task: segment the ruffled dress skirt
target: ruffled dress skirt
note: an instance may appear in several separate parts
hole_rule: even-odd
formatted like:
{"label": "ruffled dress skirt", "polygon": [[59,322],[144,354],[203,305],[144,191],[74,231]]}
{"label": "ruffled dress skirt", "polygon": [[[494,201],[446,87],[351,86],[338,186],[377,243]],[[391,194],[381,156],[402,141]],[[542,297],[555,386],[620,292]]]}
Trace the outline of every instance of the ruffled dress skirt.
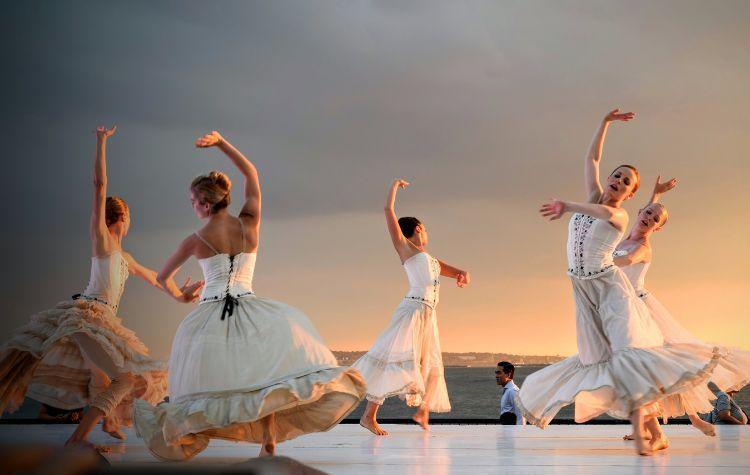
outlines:
{"label": "ruffled dress skirt", "polygon": [[202,303],[181,323],[174,338],[170,361],[169,387],[170,401],[155,407],[143,401],[136,401],[135,410],[136,429],[154,455],[163,460],[188,460],[206,448],[211,438],[259,443],[263,440],[262,418],[274,413],[276,441],[281,442],[309,433],[330,430],[353,410],[365,395],[364,381],[356,370],[340,366],[307,317],[300,310],[278,301],[250,295],[238,299],[231,313],[222,317],[225,301],[210,301]]}
{"label": "ruffled dress skirt", "polygon": [[149,357],[147,348],[132,331],[124,327],[120,318],[116,316],[110,307],[99,302],[80,299],[60,302],[55,308],[33,315],[29,323],[17,330],[12,337],[0,350],[0,414],[4,410],[15,411],[22,403],[25,396],[57,408],[69,410],[85,407],[100,391],[105,390],[108,383],[105,375],[86,362],[78,346],[71,337],[77,333],[86,334],[97,342],[122,372],[132,373],[137,377],[132,391],[108,417],[108,421],[131,426],[132,422],[132,406],[135,398],[157,403],[164,399],[167,392],[167,377],[166,364]]}
{"label": "ruffled dress skirt", "polygon": [[584,422],[605,413],[619,419],[627,419],[634,410],[641,408],[647,414],[658,415],[663,411],[660,402],[671,396],[679,396],[683,410],[689,413],[710,412],[713,408],[711,402],[715,397],[706,384],[718,365],[723,363],[727,355],[725,349],[692,342],[667,342],[655,320],[651,318],[648,307],[637,295],[624,273],[618,267],[593,279],[572,278],[576,310],[576,325],[579,354],[544,368],[528,376],[521,387],[517,401],[528,421],[542,428],[548,424],[562,407],[575,403],[575,422]]}
{"label": "ruffled dress skirt", "polygon": [[369,351],[354,363],[353,367],[360,371],[367,384],[367,399],[381,405],[385,399],[392,396],[399,396],[410,406],[416,407],[425,405],[430,412],[449,412],[451,408],[446,385],[439,336],[436,311],[428,305],[419,301],[404,299],[395,311],[387,328],[376,340]]}
{"label": "ruffled dress skirt", "polygon": [[[652,318],[656,323],[664,337],[665,343],[672,345],[686,344],[703,347],[704,351],[715,346],[699,339],[679,323],[656,297],[646,291],[642,291],[638,294],[647,307]],[[750,352],[734,348],[724,348],[725,354],[713,371],[709,381],[717,385],[722,391],[739,390],[750,382]],[[703,412],[691,406],[691,401],[679,395],[664,398],[661,411],[664,417],[675,417],[687,413]]]}

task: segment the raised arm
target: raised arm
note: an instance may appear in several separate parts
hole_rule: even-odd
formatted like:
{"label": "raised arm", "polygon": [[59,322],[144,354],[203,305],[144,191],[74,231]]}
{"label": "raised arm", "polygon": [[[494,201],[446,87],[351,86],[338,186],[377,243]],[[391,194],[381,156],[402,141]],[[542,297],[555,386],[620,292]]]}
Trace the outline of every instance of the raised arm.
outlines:
{"label": "raised arm", "polygon": [[613,121],[618,120],[627,122],[635,116],[634,112],[620,113],[618,109],[614,109],[604,117],[592,140],[585,162],[585,180],[587,201],[590,203],[597,203],[603,191],[600,181],[600,175],[599,171],[600,163],[602,157],[603,147],[609,125]]}
{"label": "raised arm", "polygon": [[196,142],[196,146],[201,148],[218,147],[233,163],[243,175],[245,179],[244,196],[245,202],[239,214],[240,218],[247,219],[251,224],[257,227],[260,223],[261,203],[261,192],[257,170],[253,163],[249,160],[237,149],[216,131],[212,131],[211,133],[199,138]]}
{"label": "raised arm", "polygon": [[193,302],[199,298],[199,293],[205,282],[199,281],[191,284],[191,279],[188,277],[182,287],[178,287],[174,280],[174,276],[193,253],[196,243],[196,237],[191,235],[183,241],[156,276],[156,280],[164,291],[175,299],[180,302],[187,303]]}
{"label": "raised arm", "polygon": [[407,238],[403,234],[398,223],[398,219],[395,210],[395,200],[398,189],[407,187],[411,184],[401,179],[395,179],[389,190],[384,209],[387,227],[394,247],[402,262],[415,253],[410,245]]}
{"label": "raised arm", "polygon": [[103,255],[109,253],[109,243],[108,232],[105,213],[107,189],[106,154],[106,147],[107,139],[114,134],[116,130],[116,125],[109,129],[100,125],[94,132],[97,140],[93,174],[93,197],[92,212],[90,222],[90,236],[92,243],[92,251],[93,255]]}
{"label": "raised arm", "polygon": [[649,202],[647,206],[651,204],[658,203],[660,200],[660,196],[676,187],[678,181],[674,178],[664,183],[660,183],[660,175],[657,177],[655,185]]}
{"label": "raised arm", "polygon": [[441,271],[440,275],[456,279],[457,286],[462,288],[468,286],[471,280],[469,272],[450,265],[438,259],[441,267]]}
{"label": "raised arm", "polygon": [[577,212],[607,221],[619,230],[624,230],[627,225],[628,219],[627,213],[624,209],[593,203],[577,203],[552,199],[547,203],[543,204],[539,210],[542,216],[554,220],[558,219],[568,212]]}

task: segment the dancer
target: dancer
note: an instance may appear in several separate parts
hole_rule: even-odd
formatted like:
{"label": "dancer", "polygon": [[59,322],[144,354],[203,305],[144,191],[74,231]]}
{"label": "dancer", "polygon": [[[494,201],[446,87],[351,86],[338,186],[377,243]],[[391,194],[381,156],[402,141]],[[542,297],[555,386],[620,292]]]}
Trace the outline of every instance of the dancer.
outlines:
{"label": "dancer", "polygon": [[[606,115],[598,128],[585,162],[585,181],[588,200],[584,203],[567,202],[554,199],[540,208],[542,215],[554,221],[569,211],[574,213],[570,221],[567,252],[576,308],[576,325],[579,354],[538,371],[527,377],[519,394],[519,401],[527,420],[544,428],[562,407],[575,402],[575,419],[579,423],[605,413],[617,418],[630,419],[638,454],[646,455],[668,446],[668,442],[661,432],[656,418],[659,400],[668,395],[689,393],[698,410],[710,409],[711,394],[706,394],[706,381],[722,356],[719,349],[688,344],[666,345],[659,329],[623,272],[614,264],[612,255],[627,226],[628,216],[621,206],[624,201],[632,197],[639,187],[639,174],[634,167],[627,165],[618,166],[606,180],[606,187],[602,187],[599,180],[599,166],[606,132],[613,121],[631,121],[634,113],[621,113],[617,108]],[[660,435],[648,443],[644,437],[644,424],[650,432]]]}
{"label": "dancer", "polygon": [[439,294],[439,275],[455,278],[459,288],[470,284],[470,273],[444,263],[427,253],[428,234],[424,224],[414,217],[397,218],[394,209],[396,194],[399,188],[406,188],[410,183],[397,179],[391,185],[385,207],[386,223],[394,247],[407,274],[410,290],[396,310],[388,327],[377,339],[369,351],[352,365],[362,373],[367,384],[367,406],[360,420],[360,424],[377,435],[389,435],[377,424],[377,411],[388,396],[400,396],[409,406],[418,408],[412,419],[427,431],[429,425],[429,412],[447,412],[451,409],[446,386],[438,331],[436,310]]}
{"label": "dancer", "polygon": [[[661,195],[674,188],[678,182],[674,179],[661,184],[659,175],[649,203],[639,211],[638,218],[627,237],[621,241],[614,253],[614,261],[622,270],[629,279],[637,294],[647,306],[650,314],[662,332],[665,342],[669,344],[691,343],[709,348],[714,347],[701,341],[682,326],[654,296],[645,289],[645,278],[653,258],[651,236],[662,229],[668,218],[667,208],[659,202]],[[750,381],[750,352],[733,349],[719,362],[710,379],[721,388],[729,390],[738,390]],[[680,394],[665,398],[660,404],[660,414],[665,418],[687,414],[693,426],[708,436],[715,436],[715,427],[699,417],[691,401]],[[632,441],[632,435],[627,435],[624,439]]]}
{"label": "dancer", "polygon": [[[133,397],[138,397],[155,403],[162,400],[166,392],[166,365],[150,358],[146,347],[131,330],[125,328],[116,313],[128,274],[133,274],[159,288],[155,272],[141,265],[121,247],[131,225],[128,205],[119,197],[107,197],[106,150],[107,139],[115,133],[116,128],[97,127],[96,131],[97,145],[94,167],[94,191],[90,230],[92,247],[91,274],[86,290],[52,309],[33,315],[29,323],[18,330],[0,351],[0,414],[4,409],[17,410],[26,395],[45,404],[62,409],[74,409],[89,405],[89,409],[66,444],[90,445],[85,441],[93,428],[104,417],[103,430],[118,439],[126,438],[119,428],[121,424],[131,425]],[[186,301],[195,299],[201,283],[191,284],[187,282],[183,288]]]}
{"label": "dancer", "polygon": [[261,192],[256,167],[216,131],[197,139],[196,147],[218,147],[244,176],[244,203],[238,217],[229,213],[231,182],[225,174],[216,171],[194,178],[190,188],[192,207],[199,218],[208,220],[204,227],[184,240],[159,273],[158,278],[166,291],[179,300],[183,294],[173,281],[173,276],[190,256],[197,258],[207,281],[198,307],[185,318],[175,336],[171,352],[169,382],[170,402],[154,407],[144,401],[136,401],[136,427],[153,454],[159,458],[169,460],[187,460],[204,449],[211,438],[261,443],[260,455],[273,455],[276,443],[308,433],[329,430],[354,409],[365,394],[364,382],[356,370],[340,367],[307,317],[299,310],[283,303],[256,296],[251,286],[257,255],[261,217]]}

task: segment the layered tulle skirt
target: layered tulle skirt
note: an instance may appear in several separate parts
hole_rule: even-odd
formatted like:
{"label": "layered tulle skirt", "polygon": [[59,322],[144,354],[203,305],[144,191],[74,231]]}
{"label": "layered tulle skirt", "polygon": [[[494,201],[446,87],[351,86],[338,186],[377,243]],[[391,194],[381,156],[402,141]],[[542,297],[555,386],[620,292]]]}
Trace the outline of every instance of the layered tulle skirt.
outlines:
{"label": "layered tulle skirt", "polygon": [[162,400],[167,392],[167,377],[166,364],[149,357],[147,348],[132,331],[123,326],[121,319],[115,315],[111,308],[99,302],[80,299],[60,302],[55,308],[33,315],[28,324],[18,329],[0,350],[0,414],[4,410],[14,411],[21,405],[25,396],[58,408],[70,410],[85,406],[110,383],[105,374],[86,361],[72,336],[77,333],[85,334],[100,346],[120,371],[135,374],[135,386],[108,418],[110,422],[132,425],[132,401],[137,398],[156,403]]}
{"label": "layered tulle skirt", "polygon": [[[677,321],[658,299],[652,294],[642,290],[639,295],[648,308],[650,316],[656,323],[663,335],[665,343],[672,345],[690,345],[701,348],[703,352],[715,346],[699,339]],[[750,352],[734,348],[723,348],[724,357],[719,360],[710,377],[710,381],[723,391],[738,390],[750,382]],[[692,400],[680,394],[666,397],[661,403],[661,412],[664,417],[675,417],[686,413],[691,414],[704,411],[698,411]]]}
{"label": "layered tulle skirt", "polygon": [[446,385],[435,309],[419,301],[404,299],[395,311],[387,328],[378,337],[369,351],[352,365],[360,371],[367,384],[367,400],[380,404],[390,396],[399,396],[410,406],[419,406],[424,405],[432,412],[449,412],[451,408]]}
{"label": "layered tulle skirt", "polygon": [[615,418],[626,419],[635,410],[640,408],[649,413],[658,414],[661,408],[658,403],[673,395],[684,402],[682,409],[688,413],[709,412],[713,409],[711,402],[715,397],[706,384],[716,368],[726,360],[728,352],[722,348],[693,342],[670,342],[666,340],[646,305],[636,294],[628,279],[619,268],[592,279],[572,279],[576,309],[576,328],[579,353],[553,365],[548,366],[528,376],[519,392],[518,401],[527,420],[544,428],[562,407],[575,402],[575,421],[582,422],[606,413]]}
{"label": "layered tulle skirt", "polygon": [[351,412],[365,395],[364,381],[356,370],[340,366],[307,317],[298,309],[277,301],[250,295],[239,299],[231,314],[222,315],[225,301],[207,302],[200,305],[182,322],[175,336],[171,353],[169,378],[170,400],[155,407],[143,401],[136,401],[135,418],[137,431],[155,456],[169,460],[185,460],[204,450],[211,438],[260,443],[263,437],[262,418],[274,413],[276,441],[280,442],[308,433],[329,430]]}

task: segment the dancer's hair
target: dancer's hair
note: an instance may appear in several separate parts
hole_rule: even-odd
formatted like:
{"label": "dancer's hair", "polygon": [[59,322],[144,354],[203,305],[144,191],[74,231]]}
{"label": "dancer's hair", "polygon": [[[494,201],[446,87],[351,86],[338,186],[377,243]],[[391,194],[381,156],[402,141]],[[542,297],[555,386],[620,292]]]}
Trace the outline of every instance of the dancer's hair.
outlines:
{"label": "dancer's hair", "polygon": [[190,187],[199,197],[201,205],[208,203],[211,207],[211,212],[216,212],[229,206],[230,202],[231,181],[224,173],[212,170],[209,174],[196,177],[192,182]]}
{"label": "dancer's hair", "polygon": [[402,233],[407,239],[413,237],[416,227],[422,224],[420,220],[415,217],[402,217],[398,219],[398,223]]}
{"label": "dancer's hair", "polygon": [[623,167],[631,169],[634,173],[636,178],[635,183],[631,192],[631,193],[635,193],[639,188],[640,184],[640,176],[639,172],[636,167],[633,166],[628,164],[622,164],[613,169],[612,173],[610,175],[614,174],[616,170]]}
{"label": "dancer's hair", "polygon": [[508,375],[511,379],[513,379],[515,368],[513,364],[509,362],[505,361],[502,361],[497,364],[498,368],[501,368],[504,373]]}
{"label": "dancer's hair", "polygon": [[105,218],[106,226],[108,227],[123,219],[129,212],[129,208],[124,200],[116,196],[110,196],[106,198],[105,209]]}

